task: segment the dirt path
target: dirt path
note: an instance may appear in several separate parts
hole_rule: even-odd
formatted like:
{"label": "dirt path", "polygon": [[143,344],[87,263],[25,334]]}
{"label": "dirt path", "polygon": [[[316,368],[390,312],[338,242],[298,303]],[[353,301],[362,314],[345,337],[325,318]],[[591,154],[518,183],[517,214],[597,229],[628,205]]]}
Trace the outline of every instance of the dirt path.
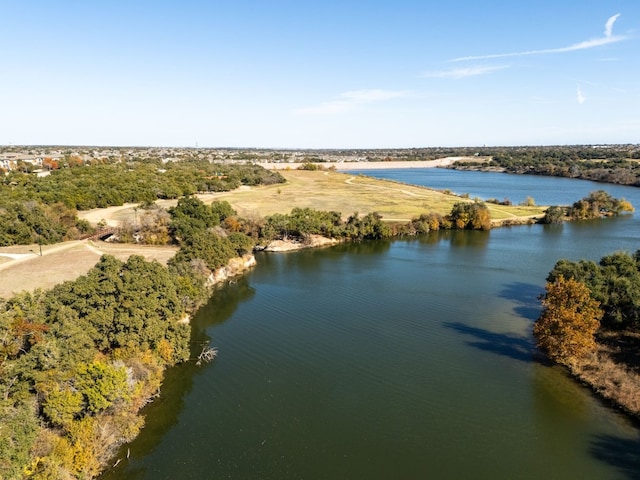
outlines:
{"label": "dirt path", "polygon": [[39,245],[16,246],[0,248],[0,297],[7,298],[21,291],[32,291],[38,288],[48,289],[62,282],[75,279],[79,276],[87,273],[97,262],[103,254],[110,254],[121,260],[125,261],[131,255],[140,255],[149,261],[156,260],[164,264],[175,254],[177,248],[166,246],[159,247],[151,246],[140,246],[129,244],[112,244],[105,242],[83,240],[64,242],[59,244],[42,246],[42,256],[39,255]]}
{"label": "dirt path", "polygon": [[[101,208],[78,212],[78,217],[85,220],[94,225],[102,221],[106,222],[106,225],[116,227],[121,223],[122,219],[120,218],[116,219],[116,216],[121,217],[131,217],[131,220],[134,221],[138,204],[129,203],[121,206],[116,206]],[[125,213],[126,211],[126,215],[122,215]]]}
{"label": "dirt path", "polygon": [[42,246],[36,245],[22,246],[30,253],[14,253],[4,252],[0,248],[0,256],[9,258],[12,260],[1,263],[0,266],[0,271],[15,267],[17,265],[27,262],[32,262],[41,257],[47,256],[64,251],[77,246],[83,241],[76,241],[63,242],[59,244]]}

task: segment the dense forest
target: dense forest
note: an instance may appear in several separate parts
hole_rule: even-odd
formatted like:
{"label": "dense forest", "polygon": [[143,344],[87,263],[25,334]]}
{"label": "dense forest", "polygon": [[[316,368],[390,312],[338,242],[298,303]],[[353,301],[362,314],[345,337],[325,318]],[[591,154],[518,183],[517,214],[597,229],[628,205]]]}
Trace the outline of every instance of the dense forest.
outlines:
{"label": "dense forest", "polygon": [[182,321],[187,305],[197,303],[198,299],[191,296],[197,290],[188,288],[190,282],[155,262],[147,262],[133,255],[126,263],[104,255],[90,272],[74,281],[61,284],[51,290],[20,294],[0,304],[0,478],[91,478],[98,474],[120,444],[132,440],[144,423],[137,411],[159,391],[164,367],[189,359],[189,324]]}

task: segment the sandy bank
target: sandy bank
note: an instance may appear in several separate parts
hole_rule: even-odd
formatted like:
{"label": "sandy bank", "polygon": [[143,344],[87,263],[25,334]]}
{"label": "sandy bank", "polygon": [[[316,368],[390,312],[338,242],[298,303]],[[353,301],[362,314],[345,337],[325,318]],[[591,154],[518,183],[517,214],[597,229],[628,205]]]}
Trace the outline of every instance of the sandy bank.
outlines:
{"label": "sandy bank", "polygon": [[[456,161],[463,160],[463,157],[448,157],[429,161],[390,161],[368,162],[323,162],[318,164],[326,169],[333,168],[340,171],[357,170],[397,169],[420,168],[427,168],[444,167],[449,166]],[[263,162],[265,163],[257,163],[267,169],[276,170],[297,169],[304,163],[285,163]]]}
{"label": "sandy bank", "polygon": [[310,235],[305,242],[293,239],[285,240],[274,240],[265,245],[255,247],[257,251],[276,252],[283,252],[294,251],[307,248],[315,248],[335,245],[341,241],[337,239],[324,237],[320,235]]}

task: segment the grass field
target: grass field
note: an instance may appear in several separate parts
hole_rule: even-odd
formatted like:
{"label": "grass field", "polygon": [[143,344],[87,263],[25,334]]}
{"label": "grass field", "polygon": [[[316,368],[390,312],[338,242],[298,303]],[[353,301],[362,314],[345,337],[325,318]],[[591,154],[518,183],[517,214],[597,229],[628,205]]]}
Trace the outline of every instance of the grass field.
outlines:
{"label": "grass field", "polygon": [[[208,204],[215,200],[227,200],[240,216],[257,219],[276,213],[289,213],[293,207],[310,208],[339,212],[346,218],[355,212],[362,214],[377,212],[383,216],[383,220],[394,222],[407,222],[423,213],[437,212],[443,215],[448,214],[455,203],[466,200],[461,197],[418,186],[364,176],[328,171],[280,170],[287,182],[283,184],[255,187],[242,187],[234,191],[197,195],[201,200]],[[125,220],[134,222],[136,214],[141,215],[142,211],[135,212],[136,203],[122,206],[79,212],[79,216],[95,224],[102,220],[114,226]],[[545,207],[506,206],[487,204],[493,220],[497,221],[543,215]],[[157,202],[160,206],[167,208],[176,204],[177,200],[163,200]]]}
{"label": "grass field", "polygon": [[[364,214],[376,211],[382,215],[384,220],[391,221],[406,222],[423,213],[437,212],[444,215],[449,213],[456,202],[464,201],[460,197],[422,187],[359,175],[354,175],[330,171],[308,171],[292,170],[279,172],[288,180],[286,184],[237,190],[216,195],[216,198],[226,200],[243,216],[261,217],[275,213],[289,213],[293,207],[308,207],[320,210],[339,211],[345,218],[355,212]],[[488,204],[493,219],[499,220],[507,218],[526,217],[543,214],[545,207],[504,206]]]}

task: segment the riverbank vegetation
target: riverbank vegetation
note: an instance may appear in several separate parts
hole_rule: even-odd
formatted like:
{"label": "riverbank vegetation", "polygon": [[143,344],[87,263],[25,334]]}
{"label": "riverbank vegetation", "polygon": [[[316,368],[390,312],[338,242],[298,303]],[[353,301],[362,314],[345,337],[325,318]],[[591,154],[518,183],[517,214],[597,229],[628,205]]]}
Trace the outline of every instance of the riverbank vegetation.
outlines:
{"label": "riverbank vegetation", "polygon": [[612,216],[617,216],[626,213],[630,213],[634,211],[634,207],[625,199],[616,199],[602,189],[591,193],[582,199],[574,203],[571,207],[552,206],[547,209],[540,223],[551,224],[556,224],[561,223],[566,220],[587,220]]}
{"label": "riverbank vegetation", "polygon": [[180,321],[186,312],[185,305],[197,303],[192,290],[186,288],[181,276],[173,274],[156,262],[146,262],[140,257],[132,256],[126,263],[105,255],[90,272],[74,281],[64,283],[51,290],[20,294],[0,304],[0,478],[94,478],[116,451],[117,446],[134,438],[144,423],[138,412],[159,390],[164,368],[189,359],[189,324]]}
{"label": "riverbank vegetation", "polygon": [[144,422],[139,410],[158,394],[165,367],[190,360],[190,327],[187,319],[207,297],[212,271],[251,248],[252,243],[224,231],[219,225],[233,210],[226,204],[205,205],[194,197],[185,197],[170,211],[169,236],[182,247],[166,267],[133,254],[125,263],[105,254],[88,274],[45,291],[24,292],[0,303],[0,478],[93,478],[104,468],[119,446],[135,438]]}
{"label": "riverbank vegetation", "polygon": [[[290,238],[303,242],[308,241],[312,235],[317,235],[344,240],[378,239],[401,236],[425,234],[433,231],[454,229],[461,230],[490,230],[492,226],[491,210],[485,202],[477,201],[462,201],[454,203],[449,213],[444,215],[434,212],[424,213],[406,222],[387,223],[379,213],[373,212],[363,216],[355,213],[344,220],[341,212],[316,210],[309,208],[294,208],[290,214],[276,214],[266,217],[259,230],[258,243],[268,242],[275,239],[286,240]],[[597,191],[591,193],[586,197],[574,203],[572,207],[549,207],[540,223],[559,223],[566,220],[579,220],[615,216],[634,210],[629,202],[614,198],[604,191]]]}
{"label": "riverbank vegetation", "polygon": [[[145,243],[166,244],[168,215],[164,209],[154,207],[158,199],[164,202],[192,194],[206,192],[228,201],[245,221],[242,230],[256,230],[248,224],[275,213],[287,214],[295,207],[328,211],[359,212],[364,215],[376,213],[384,217],[385,222],[406,222],[427,212],[447,215],[460,196],[416,186],[329,171],[294,171],[272,172],[253,165],[221,165],[195,161],[164,164],[150,161],[62,168],[43,178],[17,171],[9,173],[0,184],[0,246],[37,243],[48,244],[85,237],[95,232],[95,226],[77,216],[80,210],[106,206],[119,206],[128,202],[132,206],[122,211],[132,241],[134,231],[140,228],[159,228],[155,235],[147,235]],[[533,206],[487,205],[494,220],[543,215],[544,208]],[[240,185],[261,187],[248,189],[234,188]]]}
{"label": "riverbank vegetation", "polygon": [[579,146],[487,148],[478,149],[478,158],[471,160],[467,159],[455,162],[451,167],[458,169],[487,170],[493,171],[497,170],[518,174],[529,174],[575,178],[608,183],[635,186],[640,186],[640,149],[633,145],[621,145],[619,146]]}
{"label": "riverbank vegetation", "polygon": [[632,255],[624,252],[617,252],[602,258],[599,263],[583,260],[576,262],[565,260],[559,260],[547,278],[546,293],[543,298],[543,310],[534,327],[534,332],[538,345],[553,361],[568,367],[572,374],[589,385],[597,392],[637,417],[640,417],[640,326],[640,249]]}

